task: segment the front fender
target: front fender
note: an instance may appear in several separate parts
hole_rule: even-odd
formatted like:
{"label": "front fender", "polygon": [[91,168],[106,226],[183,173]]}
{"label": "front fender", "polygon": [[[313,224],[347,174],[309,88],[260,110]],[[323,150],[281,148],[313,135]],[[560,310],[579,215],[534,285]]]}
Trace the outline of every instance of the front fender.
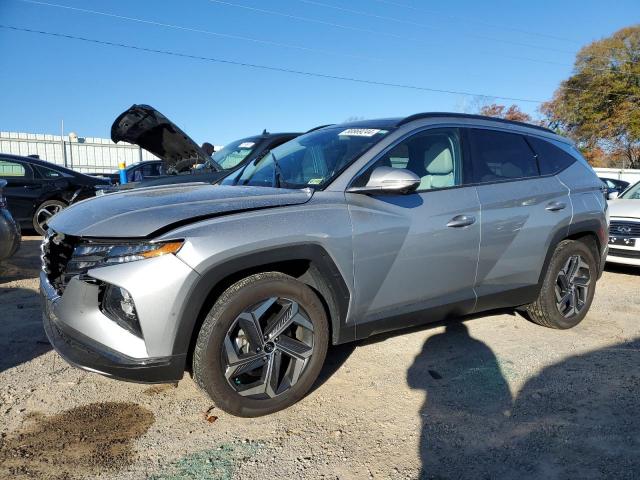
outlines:
{"label": "front fender", "polygon": [[301,280],[319,290],[329,305],[333,344],[344,343],[355,339],[355,327],[346,324],[350,296],[350,292],[334,261],[322,246],[315,244],[298,244],[241,255],[211,267],[200,273],[200,278],[183,301],[183,309],[178,318],[179,323],[173,349],[174,354],[181,354],[189,351],[193,339],[206,314],[226,286],[225,280],[242,271],[255,271],[276,263],[295,260],[309,261],[313,268],[308,278]]}

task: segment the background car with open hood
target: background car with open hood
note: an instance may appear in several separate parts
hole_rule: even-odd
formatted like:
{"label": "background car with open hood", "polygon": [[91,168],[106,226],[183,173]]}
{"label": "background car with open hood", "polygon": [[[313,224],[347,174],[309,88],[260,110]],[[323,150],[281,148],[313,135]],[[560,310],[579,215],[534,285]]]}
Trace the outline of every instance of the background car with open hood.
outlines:
{"label": "background car with open hood", "polygon": [[168,118],[151,106],[145,105],[134,105],[117,117],[111,128],[111,137],[114,142],[124,141],[135,144],[161,158],[163,173],[152,178],[144,178],[139,182],[113,187],[113,191],[150,186],[197,182],[214,182],[222,178],[240,166],[260,158],[270,150],[300,135],[301,132],[270,133],[265,130],[260,134],[243,138],[230,143],[210,156],[193,140]]}

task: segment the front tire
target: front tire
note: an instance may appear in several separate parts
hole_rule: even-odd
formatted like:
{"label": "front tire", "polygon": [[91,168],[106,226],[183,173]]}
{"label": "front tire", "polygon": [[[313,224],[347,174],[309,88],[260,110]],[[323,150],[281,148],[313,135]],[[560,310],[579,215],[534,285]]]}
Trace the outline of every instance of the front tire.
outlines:
{"label": "front tire", "polygon": [[582,242],[571,240],[563,240],[557,247],[548,266],[539,295],[536,301],[526,306],[526,310],[530,319],[537,324],[551,328],[562,329],[572,328],[583,320],[589,309],[593,299],[597,277],[597,267],[592,251]]}
{"label": "front tire", "polygon": [[205,319],[198,336],[193,357],[193,373],[196,381],[222,410],[237,416],[252,417],[265,415],[284,409],[302,399],[311,387],[319,374],[325,359],[329,336],[328,320],[322,302],[311,288],[289,276],[278,272],[267,272],[249,276],[232,285],[220,296]]}
{"label": "front tire", "polygon": [[67,204],[58,200],[47,200],[37,207],[32,220],[34,230],[40,235],[45,236],[48,227],[47,223],[53,216],[67,207]]}

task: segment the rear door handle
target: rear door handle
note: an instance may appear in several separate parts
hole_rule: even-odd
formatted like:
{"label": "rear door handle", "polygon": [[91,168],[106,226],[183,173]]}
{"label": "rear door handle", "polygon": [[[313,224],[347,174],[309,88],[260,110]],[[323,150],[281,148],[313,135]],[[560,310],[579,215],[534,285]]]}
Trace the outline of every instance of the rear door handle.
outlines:
{"label": "rear door handle", "polygon": [[562,202],[551,202],[544,208],[548,211],[558,211],[562,210],[566,208],[566,204]]}
{"label": "rear door handle", "polygon": [[476,220],[474,216],[462,215],[457,215],[450,220],[447,224],[447,227],[454,228],[459,228],[468,226],[473,224]]}

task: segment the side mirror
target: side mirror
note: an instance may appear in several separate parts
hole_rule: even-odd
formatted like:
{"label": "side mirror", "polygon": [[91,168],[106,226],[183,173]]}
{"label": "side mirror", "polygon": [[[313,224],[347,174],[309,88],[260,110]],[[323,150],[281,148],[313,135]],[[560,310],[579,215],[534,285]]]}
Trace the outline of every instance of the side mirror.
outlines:
{"label": "side mirror", "polygon": [[619,196],[619,192],[617,191],[613,191],[609,193],[608,193],[607,197],[609,200],[613,200],[618,198]]}
{"label": "side mirror", "polygon": [[410,193],[416,190],[420,184],[421,180],[416,174],[406,169],[395,168],[383,166],[375,168],[371,174],[368,183],[363,187],[352,187],[347,190],[351,193],[370,193],[403,194]]}

